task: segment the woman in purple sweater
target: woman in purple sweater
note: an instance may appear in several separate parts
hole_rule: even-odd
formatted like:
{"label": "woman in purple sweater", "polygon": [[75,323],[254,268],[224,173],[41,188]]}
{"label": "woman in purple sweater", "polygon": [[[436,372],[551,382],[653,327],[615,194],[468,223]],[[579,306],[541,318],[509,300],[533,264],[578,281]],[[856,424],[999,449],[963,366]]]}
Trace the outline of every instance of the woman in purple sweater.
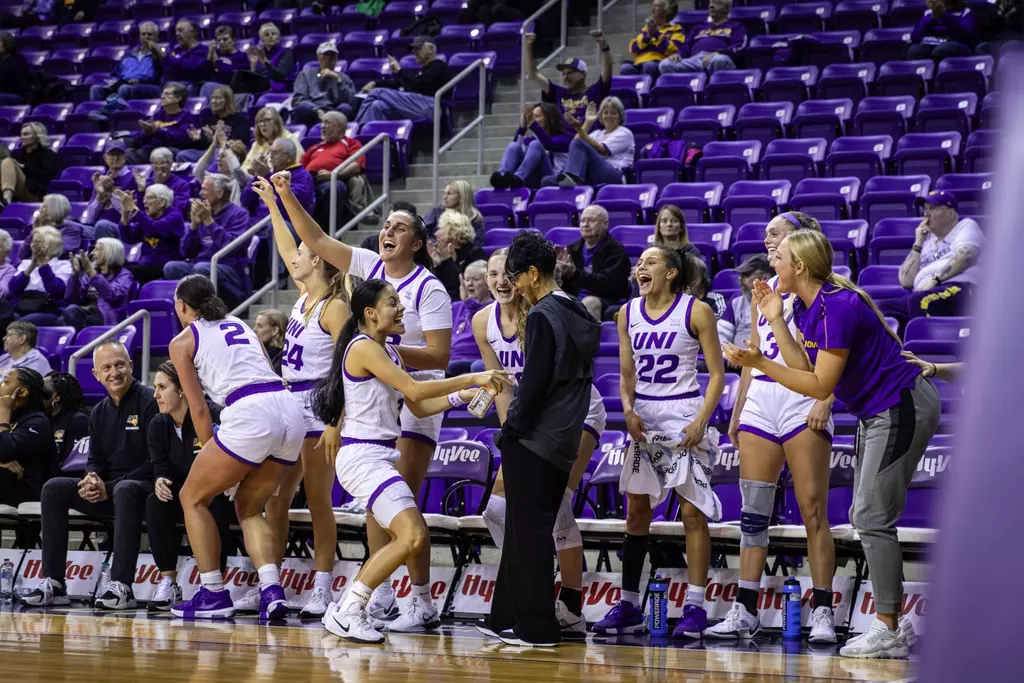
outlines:
{"label": "woman in purple sweater", "polygon": [[507,147],[498,170],[491,175],[490,183],[496,189],[527,187],[533,189],[540,188],[542,178],[559,173],[564,166],[573,134],[565,131],[561,117],[553,104],[547,103],[524,106],[522,123],[513,140]]}
{"label": "woman in purple sweater", "polygon": [[168,262],[180,258],[180,243],[186,229],[182,213],[174,203],[174,193],[167,185],[153,184],[146,189],[142,202],[142,210],[138,207],[134,195],[126,193],[118,196],[122,209],[120,231],[125,244],[142,243],[139,260],[130,267],[135,277],[141,283],[162,278],[164,265]]}
{"label": "woman in purple sweater", "polygon": [[932,59],[937,63],[948,57],[957,56],[971,56],[978,43],[979,37],[974,15],[970,8],[965,7],[963,0],[927,0],[927,9],[914,28],[911,37],[911,45],[908,50],[908,60]]}
{"label": "woman in purple sweater", "polygon": [[114,325],[119,321],[127,302],[135,281],[131,272],[125,268],[125,247],[119,240],[112,238],[101,238],[95,244],[91,256],[81,252],[72,255],[70,259],[74,274],[67,286],[65,297],[66,304],[58,322],[62,325],[72,326],[77,330],[93,325]]}

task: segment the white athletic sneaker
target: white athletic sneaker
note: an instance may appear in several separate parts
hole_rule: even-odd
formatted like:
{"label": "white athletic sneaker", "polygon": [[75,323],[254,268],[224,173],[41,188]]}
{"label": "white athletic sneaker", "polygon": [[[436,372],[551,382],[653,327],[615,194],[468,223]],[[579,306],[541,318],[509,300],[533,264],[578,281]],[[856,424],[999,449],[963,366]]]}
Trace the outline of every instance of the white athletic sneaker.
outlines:
{"label": "white athletic sneaker", "polygon": [[323,618],[323,624],[330,633],[347,640],[363,643],[381,643],[385,640],[384,635],[372,627],[367,613],[357,605],[352,605],[347,611],[343,611],[339,608],[329,610]]}
{"label": "white athletic sneaker", "polygon": [[898,620],[898,629],[901,635],[904,639],[908,649],[913,648],[919,640],[914,627],[913,623],[908,617],[902,616]]}
{"label": "white athletic sneaker", "polygon": [[237,613],[260,613],[261,595],[259,588],[257,587],[251,589],[240,599],[234,601],[234,607]]}
{"label": "white athletic sneaker", "polygon": [[174,579],[169,577],[163,577],[157,586],[149,603],[149,607],[156,610],[167,611],[175,604],[183,601],[182,589],[176,584]]}
{"label": "white athletic sneaker", "polygon": [[372,618],[378,621],[389,622],[395,620],[401,613],[396,601],[396,595],[389,579],[377,587],[373,592],[369,603],[366,608],[367,614]]}
{"label": "white athletic sneaker", "polygon": [[387,632],[406,633],[418,633],[436,629],[440,626],[439,613],[432,601],[428,602],[422,602],[414,596],[405,611],[389,623],[374,619],[371,624],[377,629],[386,627]]}
{"label": "white athletic sneaker", "polygon": [[308,601],[301,609],[299,613],[299,618],[319,618],[325,615],[328,607],[332,601],[332,595],[330,591],[322,588],[315,588],[311,594]]}
{"label": "white athletic sneaker", "polygon": [[837,642],[834,619],[834,613],[832,609],[828,607],[823,606],[815,609],[811,613],[809,621],[810,625],[810,633],[808,639],[809,643],[826,644],[833,644]]}
{"label": "white athletic sneaker", "polygon": [[577,616],[570,611],[563,601],[556,599],[555,608],[555,614],[561,628],[561,636],[563,640],[572,641],[585,641],[587,632],[586,621],[582,616]]}
{"label": "white athletic sneaker", "polygon": [[130,587],[125,584],[118,581],[110,581],[107,585],[105,593],[100,597],[95,600],[95,606],[111,610],[120,610],[137,609],[137,604]]}
{"label": "white athletic sneaker", "polygon": [[758,635],[761,629],[759,616],[751,615],[741,603],[735,601],[723,621],[706,629],[703,633],[705,638],[720,639],[749,639]]}
{"label": "white athletic sneaker", "polygon": [[909,652],[901,630],[891,631],[881,620],[875,619],[867,632],[848,641],[839,651],[840,656],[855,658],[884,658],[899,659],[909,657]]}
{"label": "white athletic sneaker", "polygon": [[46,606],[58,606],[69,605],[71,601],[67,594],[66,589],[63,585],[53,579],[46,578],[39,586],[20,598],[25,605],[45,607]]}

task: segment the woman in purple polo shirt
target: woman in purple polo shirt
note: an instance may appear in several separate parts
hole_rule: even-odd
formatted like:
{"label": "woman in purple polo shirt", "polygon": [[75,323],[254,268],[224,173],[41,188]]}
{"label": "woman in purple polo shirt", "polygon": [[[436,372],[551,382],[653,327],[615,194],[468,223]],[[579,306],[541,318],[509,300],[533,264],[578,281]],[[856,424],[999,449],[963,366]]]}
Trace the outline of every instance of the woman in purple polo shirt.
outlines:
{"label": "woman in purple polo shirt", "polygon": [[[760,370],[782,385],[794,391],[823,401],[833,394],[859,419],[854,497],[850,518],[859,534],[873,581],[877,616],[867,633],[849,641],[840,651],[841,656],[865,658],[905,658],[914,636],[909,621],[899,618],[902,595],[902,557],[895,526],[904,509],[907,490],[919,460],[939,424],[940,404],[937,390],[918,368],[902,359],[900,340],[888,327],[871,298],[845,278],[832,273],[833,251],[828,239],[818,232],[801,231],[790,234],[779,247],[775,266],[779,277],[777,293],[764,283],[756,283],[753,296],[762,315],[768,320],[786,365],[767,360],[756,345],[743,349],[730,344],[724,351],[730,362]],[[791,334],[784,319],[781,294],[795,293],[794,314],[799,341]]]}

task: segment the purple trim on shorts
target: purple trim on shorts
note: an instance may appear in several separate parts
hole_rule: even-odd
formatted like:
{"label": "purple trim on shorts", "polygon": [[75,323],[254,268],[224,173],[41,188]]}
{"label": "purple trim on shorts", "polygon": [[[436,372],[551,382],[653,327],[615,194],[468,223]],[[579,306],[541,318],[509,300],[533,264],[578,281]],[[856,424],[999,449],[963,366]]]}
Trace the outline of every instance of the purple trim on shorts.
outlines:
{"label": "purple trim on shorts", "polygon": [[701,397],[698,389],[693,391],[669,396],[653,396],[637,393],[635,395],[635,400],[656,401],[664,401],[683,400]]}
{"label": "purple trim on shorts", "polygon": [[419,265],[396,286],[396,292],[401,292],[403,288],[412,283],[415,279],[420,273],[423,269],[423,265]]}
{"label": "purple trim on shorts", "polygon": [[752,378],[758,381],[774,383],[776,381],[764,373],[763,375],[758,375]]}
{"label": "purple trim on shorts", "polygon": [[694,304],[695,298],[691,296],[689,301],[687,307],[685,315],[685,328],[688,334],[694,339],[698,339],[698,337],[694,334],[690,325],[692,309]]}
{"label": "purple trim on shorts", "polygon": [[241,462],[252,467],[258,467],[258,465],[236,454],[225,446],[220,439],[217,432],[215,432],[213,437],[214,441],[223,452]]}
{"label": "purple trim on shorts", "polygon": [[379,440],[359,439],[343,437],[341,446],[343,447],[356,444],[363,444],[380,446],[390,448],[396,448],[397,440]]}
{"label": "purple trim on shorts", "polygon": [[511,337],[507,337],[504,335],[501,323],[500,302],[495,301],[495,305],[494,310],[496,326],[499,332],[499,336],[507,343],[515,342],[518,338],[515,332]]}
{"label": "purple trim on shorts", "polygon": [[601,438],[601,434],[594,428],[588,424],[584,423],[583,426],[583,430],[593,435],[595,439],[599,442]]}
{"label": "purple trim on shorts", "polygon": [[288,384],[288,390],[294,393],[307,391],[315,388],[318,380],[303,380]]}
{"label": "purple trim on shorts", "polygon": [[250,385],[237,389],[229,394],[225,400],[225,407],[230,406],[241,399],[249,396],[286,390],[285,385],[280,381]]}
{"label": "purple trim on shorts", "polygon": [[[678,292],[669,308],[657,319],[652,319],[646,311],[645,302],[646,304],[646,297],[641,297],[639,308],[643,318],[647,322],[652,325],[658,325],[667,319],[675,309],[682,297],[682,292]],[[689,318],[689,311],[687,311],[687,322]]]}
{"label": "purple trim on shorts", "polygon": [[381,493],[389,487],[397,483],[401,483],[404,481],[401,476],[396,475],[386,480],[377,487],[370,496],[366,508],[372,512],[373,510],[374,503]]}
{"label": "purple trim on shorts", "polygon": [[306,439],[315,438],[320,438],[323,433],[323,429],[318,431],[307,431],[304,438]]}
{"label": "purple trim on shorts", "polygon": [[192,332],[194,340],[194,350],[192,356],[193,361],[198,353],[200,342],[199,334],[197,329],[194,323],[189,324],[189,328]]}
{"label": "purple trim on shorts", "polygon": [[[805,423],[785,434],[781,438],[781,443],[785,443],[810,427]],[[821,430],[822,433],[826,435],[831,444],[833,438],[831,433],[826,430]]]}
{"label": "purple trim on shorts", "polygon": [[433,447],[437,446],[437,441],[425,435],[424,435],[409,431],[402,431],[400,438],[404,438],[428,444]]}
{"label": "purple trim on shorts", "polygon": [[272,455],[268,455],[266,459],[286,466],[293,466],[297,464],[298,460],[292,461],[285,460]]}
{"label": "purple trim on shorts", "polygon": [[739,424],[738,431],[743,432],[747,432],[776,444],[783,445],[783,440],[776,436],[756,427],[743,424]]}

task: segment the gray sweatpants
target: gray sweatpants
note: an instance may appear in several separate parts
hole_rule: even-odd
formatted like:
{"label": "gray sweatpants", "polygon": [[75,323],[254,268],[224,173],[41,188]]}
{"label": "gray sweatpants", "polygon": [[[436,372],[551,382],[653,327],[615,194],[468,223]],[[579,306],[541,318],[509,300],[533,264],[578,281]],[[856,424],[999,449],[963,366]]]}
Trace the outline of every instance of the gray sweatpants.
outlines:
{"label": "gray sweatpants", "polygon": [[913,388],[902,391],[900,403],[884,412],[860,421],[857,436],[857,461],[854,480],[854,497],[849,518],[859,534],[871,576],[877,613],[885,614],[898,613],[903,599],[902,573],[903,569],[902,555],[895,525],[904,511],[907,491],[919,461],[937,428],[940,415],[940,400],[937,390],[931,381],[919,376]]}

